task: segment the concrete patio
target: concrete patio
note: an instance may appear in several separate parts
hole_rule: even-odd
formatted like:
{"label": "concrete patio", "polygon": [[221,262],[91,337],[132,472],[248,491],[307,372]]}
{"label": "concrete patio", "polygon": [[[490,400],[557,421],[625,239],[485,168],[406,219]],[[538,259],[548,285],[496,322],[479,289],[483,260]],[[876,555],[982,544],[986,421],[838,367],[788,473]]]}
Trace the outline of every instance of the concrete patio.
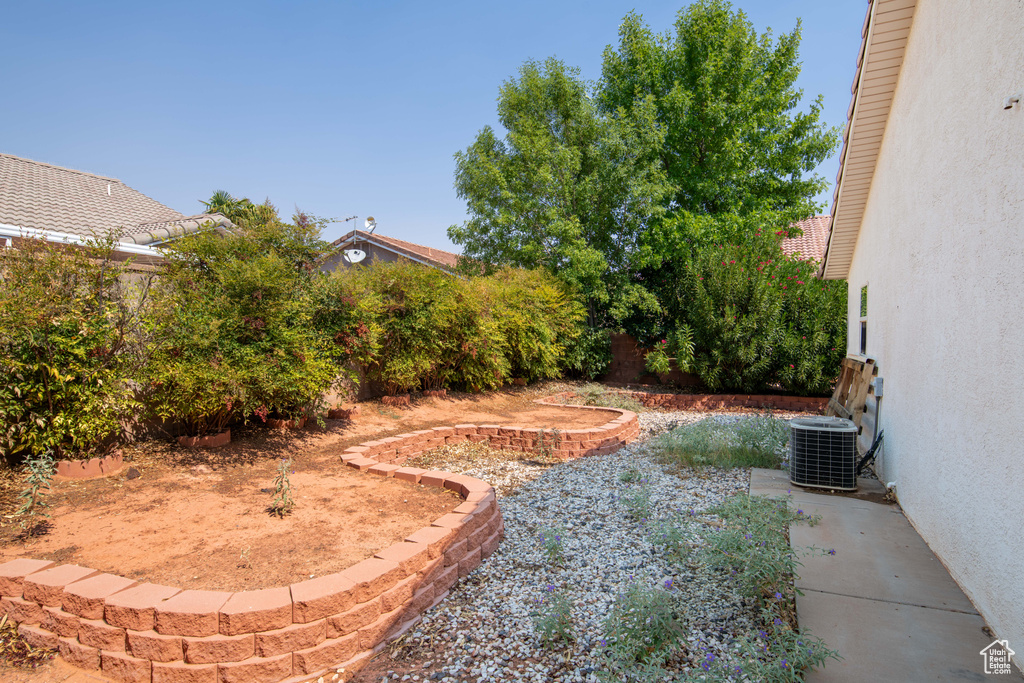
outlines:
{"label": "concrete patio", "polygon": [[880,502],[885,487],[875,480],[860,480],[857,498],[813,492],[790,484],[787,472],[754,468],[749,491],[753,495],[791,495],[794,508],[822,517],[818,525],[797,524],[791,528],[791,543],[794,548],[813,546],[836,554],[803,558],[796,585],[805,595],[796,597],[799,623],[842,655],[841,662],[830,661],[823,670],[811,672],[806,680],[811,683],[943,681],[986,681],[980,651],[995,639],[984,631],[985,621],[897,506]]}

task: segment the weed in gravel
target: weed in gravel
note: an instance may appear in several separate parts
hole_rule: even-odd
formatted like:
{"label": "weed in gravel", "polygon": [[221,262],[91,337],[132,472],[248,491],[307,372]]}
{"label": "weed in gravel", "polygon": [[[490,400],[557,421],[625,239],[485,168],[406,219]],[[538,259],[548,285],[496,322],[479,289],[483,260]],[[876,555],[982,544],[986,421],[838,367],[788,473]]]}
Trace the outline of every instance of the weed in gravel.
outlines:
{"label": "weed in gravel", "polygon": [[542,528],[539,534],[542,550],[548,563],[554,565],[561,565],[565,559],[563,545],[563,539],[565,532],[562,527],[556,527],[552,528]]}
{"label": "weed in gravel", "polygon": [[804,673],[808,668],[823,666],[828,659],[841,660],[841,656],[820,639],[794,629],[771,609],[763,609],[760,617],[763,627],[754,635],[744,635],[737,639],[735,657],[728,660],[720,658],[709,652],[701,661],[697,668],[688,672],[681,680],[686,682],[721,683],[743,680],[770,683],[798,683],[804,680]]}
{"label": "weed in gravel", "polygon": [[[730,569],[742,594],[762,601],[763,605],[781,595],[788,595],[791,582],[797,567],[801,565],[796,552],[790,545],[788,535],[789,523],[805,521],[813,526],[818,520],[818,516],[807,516],[802,510],[792,511],[788,499],[740,494],[731,497],[710,512],[723,520],[723,527],[708,533],[703,555],[708,565]],[[824,552],[813,548],[809,552]]]}
{"label": "weed in gravel", "polygon": [[779,469],[785,456],[789,435],[788,422],[766,413],[743,418],[733,423],[722,423],[712,418],[677,428],[658,437],[652,441],[652,448],[657,457],[663,461],[697,468],[710,466],[723,468],[744,467],[759,467]]}
{"label": "weed in gravel", "polygon": [[660,519],[653,523],[649,532],[650,541],[662,554],[668,561],[678,566],[687,562],[690,556],[691,546],[684,519],[680,516],[676,515],[666,519]]}
{"label": "weed in gravel", "polygon": [[650,519],[652,514],[652,510],[651,489],[650,485],[641,479],[641,485],[628,491],[621,496],[621,501],[626,510],[628,516],[634,521],[638,521]]}
{"label": "weed in gravel", "polygon": [[287,514],[291,513],[294,507],[294,502],[291,496],[291,487],[288,475],[293,462],[290,460],[282,460],[278,468],[278,473],[274,480],[275,487],[274,492],[274,497],[268,509],[269,513],[282,518]]}
{"label": "weed in gravel", "polygon": [[604,675],[606,680],[642,680],[649,675],[656,674],[672,653],[685,634],[680,616],[671,592],[671,582],[667,582],[667,588],[654,588],[631,584],[620,594],[604,624],[604,647],[601,652],[606,664]]}
{"label": "weed in gravel", "polygon": [[531,613],[535,632],[540,636],[542,643],[546,646],[553,647],[560,643],[569,643],[576,639],[573,630],[572,605],[567,595],[552,585],[548,585],[543,597],[536,599],[538,609]]}
{"label": "weed in gravel", "polygon": [[56,655],[56,651],[42,648],[35,648],[25,641],[17,629],[17,624],[8,620],[8,615],[4,615],[0,620],[0,662],[9,666],[24,669],[33,669],[50,660]]}
{"label": "weed in gravel", "polygon": [[632,466],[619,476],[619,481],[623,483],[630,484],[639,482],[642,476],[640,470],[636,466]]}
{"label": "weed in gravel", "polygon": [[541,428],[538,433],[536,445],[534,449],[534,456],[537,461],[543,463],[553,463],[561,461],[556,454],[557,449],[561,447],[561,435],[560,430],[556,429],[552,430],[550,434],[546,433],[545,429]]}

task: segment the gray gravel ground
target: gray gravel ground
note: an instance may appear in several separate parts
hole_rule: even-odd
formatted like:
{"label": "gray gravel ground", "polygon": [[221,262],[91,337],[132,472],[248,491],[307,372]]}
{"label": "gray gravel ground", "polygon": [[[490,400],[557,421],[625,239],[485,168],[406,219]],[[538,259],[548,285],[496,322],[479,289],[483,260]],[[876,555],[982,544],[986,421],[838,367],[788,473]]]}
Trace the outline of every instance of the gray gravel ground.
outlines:
{"label": "gray gravel ground", "polygon": [[[711,652],[726,655],[732,635],[752,629],[755,608],[736,595],[724,579],[695,564],[677,568],[661,557],[648,540],[651,522],[631,520],[621,498],[643,486],[649,491],[654,519],[675,514],[697,515],[748,486],[748,469],[669,472],[649,456],[644,441],[655,433],[708,417],[706,412],[647,412],[640,414],[641,440],[613,454],[571,461],[551,467],[525,463],[504,463],[500,472],[483,463],[466,471],[485,480],[513,478],[522,484],[500,500],[506,536],[494,554],[455,587],[444,602],[424,615],[423,622],[392,647],[396,670],[383,675],[382,680],[467,682],[502,681],[596,681],[605,622],[617,595],[629,585],[662,586],[671,579],[673,593],[687,615],[689,651],[674,667],[687,668]],[[550,590],[565,592],[572,600],[575,642],[564,646],[545,647],[535,630],[531,614],[537,610],[537,601]],[[539,534],[546,529],[558,529],[564,551],[561,566],[546,560]],[[619,480],[624,472],[638,470],[643,481],[630,484]],[[736,413],[712,417],[723,422],[738,419]],[[687,524],[696,539],[697,522]]]}

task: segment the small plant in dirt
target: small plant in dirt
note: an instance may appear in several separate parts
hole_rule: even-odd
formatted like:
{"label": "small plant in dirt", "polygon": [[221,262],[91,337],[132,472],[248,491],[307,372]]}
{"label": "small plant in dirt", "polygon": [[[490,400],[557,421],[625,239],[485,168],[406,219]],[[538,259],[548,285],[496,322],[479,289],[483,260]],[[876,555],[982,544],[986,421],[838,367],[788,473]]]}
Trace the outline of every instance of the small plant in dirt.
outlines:
{"label": "small plant in dirt", "polygon": [[651,518],[652,512],[651,487],[643,480],[641,480],[641,485],[624,493],[621,497],[621,501],[626,510],[628,516],[634,521],[646,520]]}
{"label": "small plant in dirt", "polygon": [[289,478],[289,471],[292,465],[292,461],[290,460],[282,460],[278,467],[277,474],[274,480],[274,497],[268,510],[273,515],[283,518],[286,514],[290,514],[294,507],[294,502],[291,495],[291,486]]}
{"label": "small plant in dirt", "polygon": [[34,669],[55,657],[57,651],[49,649],[32,647],[19,633],[17,624],[9,619],[9,615],[4,615],[0,620],[0,663],[12,667],[22,669]]}
{"label": "small plant in dirt", "polygon": [[20,507],[15,514],[20,518],[22,528],[30,535],[34,535],[40,524],[40,517],[47,518],[51,516],[45,511],[49,506],[45,496],[49,491],[55,467],[54,460],[49,450],[26,460],[25,465],[26,472],[25,479],[25,487],[18,496],[22,503]]}
{"label": "small plant in dirt", "polygon": [[535,632],[540,636],[542,643],[546,646],[551,647],[572,642],[576,639],[573,631],[572,608],[572,603],[567,595],[553,585],[547,585],[544,596],[536,599],[537,609],[531,613]]}
{"label": "small plant in dirt", "polygon": [[718,467],[722,468],[745,467],[762,467],[776,469],[780,467],[786,452],[789,434],[788,423],[765,412],[761,415],[746,417],[732,423],[722,423],[712,418],[679,427],[657,437],[652,443],[653,450],[662,461],[689,467]]}
{"label": "small plant in dirt", "polygon": [[667,581],[665,586],[655,588],[632,584],[618,596],[612,609],[604,624],[605,640],[602,652],[606,665],[604,673],[605,680],[635,680],[643,674],[657,674],[684,636],[684,630],[676,602],[673,597],[671,581]]}
{"label": "small plant in dirt", "polygon": [[[748,597],[758,599],[765,605],[770,603],[783,608],[789,601],[791,583],[797,567],[801,565],[796,552],[789,543],[788,528],[791,523],[805,521],[812,525],[817,524],[818,518],[790,508],[787,499],[740,494],[730,498],[710,512],[722,520],[723,526],[707,535],[704,559],[709,565],[731,570],[740,592]],[[824,552],[811,548],[809,552]]]}
{"label": "small plant in dirt", "polygon": [[568,398],[566,402],[570,404],[603,407],[608,407],[635,412],[642,412],[644,408],[642,404],[626,394],[611,390],[601,384],[593,383],[588,383],[575,390],[575,395]]}
{"label": "small plant in dirt", "polygon": [[542,528],[539,533],[539,537],[543,553],[548,563],[554,565],[561,565],[565,558],[563,544],[563,540],[565,533],[564,529],[560,527]]}

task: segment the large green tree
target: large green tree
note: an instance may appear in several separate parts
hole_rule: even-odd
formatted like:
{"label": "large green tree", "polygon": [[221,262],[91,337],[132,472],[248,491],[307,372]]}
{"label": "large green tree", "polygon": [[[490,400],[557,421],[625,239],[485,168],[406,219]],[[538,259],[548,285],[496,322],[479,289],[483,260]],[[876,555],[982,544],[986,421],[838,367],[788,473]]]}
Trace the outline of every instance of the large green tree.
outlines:
{"label": "large green tree", "polygon": [[526,62],[517,77],[502,84],[498,100],[499,120],[507,132],[503,139],[490,127],[483,128],[470,148],[456,154],[456,190],[467,202],[471,219],[462,225],[449,227],[450,239],[464,246],[466,256],[484,263],[546,268],[574,288],[588,301],[592,324],[603,323],[602,316],[638,306],[657,306],[644,289],[633,284],[632,277],[650,258],[639,242],[648,225],[662,214],[669,189],[654,154],[663,141],[652,104],[635,103],[629,116],[609,117],[598,111],[591,87],[579,77],[579,71],[551,58],[542,63]]}
{"label": "large green tree", "polygon": [[795,85],[801,67],[798,58],[801,26],[775,40],[769,30],[760,36],[742,11],[735,11],[725,0],[702,0],[680,11],[673,30],[657,36],[635,12],[628,15],[619,28],[620,46],[605,49],[599,103],[607,114],[648,115],[652,99],[664,140],[655,153],[673,188],[670,209],[704,215],[778,211],[790,220],[798,220],[815,211],[814,196],[827,186],[825,179],[812,172],[834,150],[837,135],[820,121],[822,99],[819,95],[805,112],[797,109],[803,94]]}

